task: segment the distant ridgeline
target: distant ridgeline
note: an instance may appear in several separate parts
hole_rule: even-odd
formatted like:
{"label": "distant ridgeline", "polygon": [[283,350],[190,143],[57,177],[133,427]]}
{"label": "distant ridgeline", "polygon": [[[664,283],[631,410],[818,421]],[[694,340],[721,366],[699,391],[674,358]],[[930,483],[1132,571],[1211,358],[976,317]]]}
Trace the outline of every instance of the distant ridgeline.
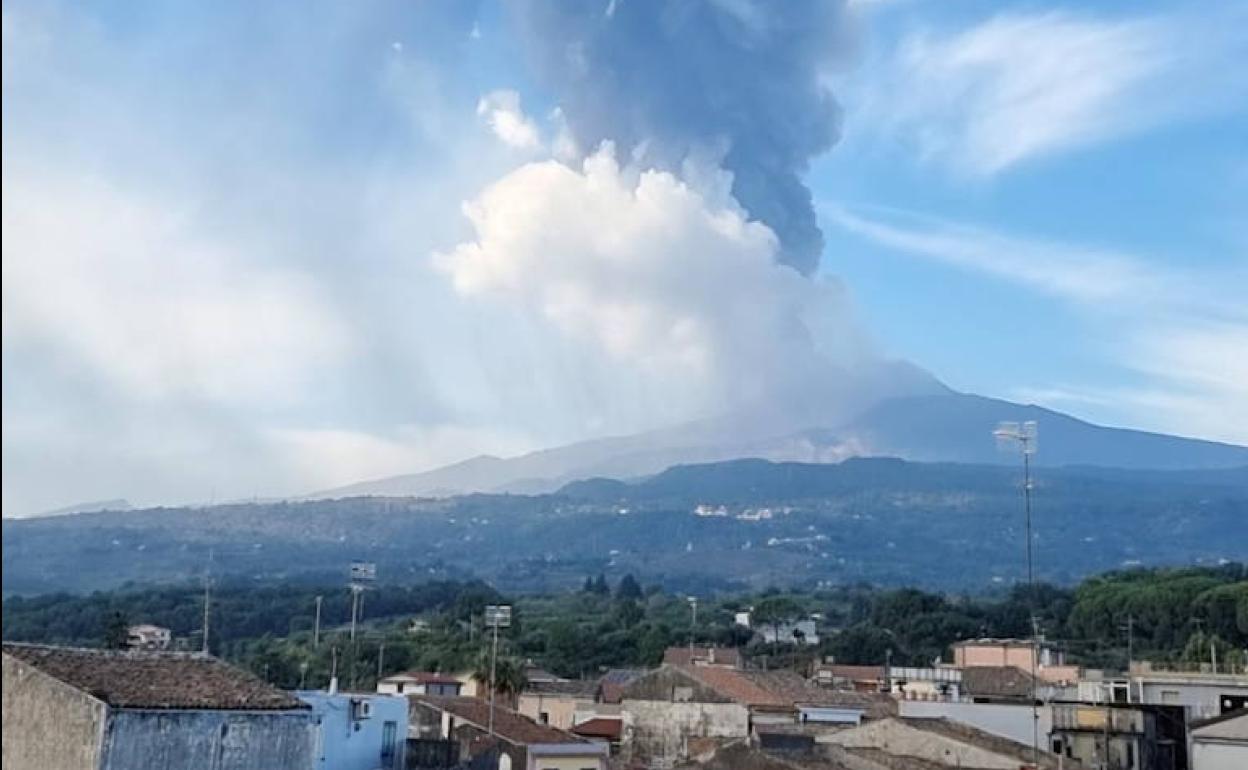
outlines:
{"label": "distant ridgeline", "polygon": [[[1022,575],[1023,535],[1019,469],[1006,466],[918,463],[889,459],[856,459],[833,465],[742,460],[676,467],[642,480],[589,479],[545,495],[478,494],[442,499],[360,497],[345,499],[100,512],[2,522],[5,595],[85,591],[138,583],[178,582],[202,576],[211,558],[214,575],[278,581],[316,581],[359,558],[377,563],[381,581],[396,584],[478,577],[515,591],[548,591],[578,586],[586,574],[636,575],[647,582],[700,593],[785,585],[808,587],[857,582],[977,591],[1008,587]],[[1036,479],[1036,565],[1041,579],[1068,585],[1091,573],[1139,565],[1215,564],[1248,559],[1248,467],[1221,470],[1153,471],[1071,467],[1040,469]]]}

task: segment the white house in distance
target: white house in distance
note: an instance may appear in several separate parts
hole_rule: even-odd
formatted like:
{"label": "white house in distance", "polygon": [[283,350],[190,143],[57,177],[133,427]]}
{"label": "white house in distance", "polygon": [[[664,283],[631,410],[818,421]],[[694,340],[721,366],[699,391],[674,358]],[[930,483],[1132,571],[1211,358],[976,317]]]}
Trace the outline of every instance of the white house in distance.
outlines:
{"label": "white house in distance", "polygon": [[454,676],[433,672],[412,671],[388,676],[378,681],[377,690],[378,694],[415,695],[432,695],[457,697],[461,694],[462,682]]}
{"label": "white house in distance", "polygon": [[150,624],[140,624],[128,627],[127,646],[132,649],[153,650],[166,650],[170,645],[172,637],[170,629]]}

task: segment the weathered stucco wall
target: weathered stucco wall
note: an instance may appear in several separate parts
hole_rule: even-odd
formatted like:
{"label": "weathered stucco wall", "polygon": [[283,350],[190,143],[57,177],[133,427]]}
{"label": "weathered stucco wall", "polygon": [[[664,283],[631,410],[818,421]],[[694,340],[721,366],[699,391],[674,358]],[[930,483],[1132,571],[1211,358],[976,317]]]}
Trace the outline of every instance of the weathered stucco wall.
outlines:
{"label": "weathered stucco wall", "polygon": [[710,703],[637,700],[625,700],[622,708],[624,754],[631,758],[641,760],[674,760],[686,757],[688,740],[695,738],[746,738],[749,734],[749,712],[747,707],[734,703]]}
{"label": "weathered stucco wall", "polygon": [[113,710],[105,736],[102,770],[148,770],[153,767],[168,770],[273,770],[277,768],[313,768],[315,736],[312,712],[308,711],[281,712]]}
{"label": "weathered stucco wall", "polygon": [[103,703],[8,655],[3,655],[3,767],[7,770],[97,770],[99,759],[99,744],[108,710]]}
{"label": "weathered stucco wall", "polygon": [[817,736],[816,741],[851,748],[874,748],[895,755],[907,756],[952,766],[981,768],[985,770],[1017,770],[1021,763],[1017,758],[1001,754],[928,731],[910,727],[891,718],[864,724],[858,727]]}

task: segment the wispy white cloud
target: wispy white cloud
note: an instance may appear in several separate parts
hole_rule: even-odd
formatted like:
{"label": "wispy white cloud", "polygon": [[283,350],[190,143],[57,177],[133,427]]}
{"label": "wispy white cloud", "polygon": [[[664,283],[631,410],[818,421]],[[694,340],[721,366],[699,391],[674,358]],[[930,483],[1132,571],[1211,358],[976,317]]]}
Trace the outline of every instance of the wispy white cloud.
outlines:
{"label": "wispy white cloud", "polygon": [[540,149],[542,142],[538,127],[523,111],[519,94],[513,90],[496,90],[482,97],[478,102],[477,114],[485,120],[493,132],[504,144],[519,150],[530,151]]}
{"label": "wispy white cloud", "polygon": [[898,136],[925,157],[973,175],[990,176],[1027,160],[1102,141],[1191,115],[1233,108],[1248,92],[1248,77],[1242,73],[1242,52],[1248,39],[1248,13],[1221,5],[1199,5],[1199,13],[1114,18],[1073,11],[1007,12],[956,30],[924,28],[903,37],[894,47],[862,67],[848,94],[851,134]]}
{"label": "wispy white cloud", "polygon": [[1144,384],[1104,386],[1093,383],[1064,383],[1016,389],[1013,396],[1059,408],[1094,406],[1098,413],[1118,416],[1124,422],[1170,432],[1248,443],[1248,310],[1241,293],[1248,284],[1248,263],[1203,273],[1105,249],[1024,236],[893,210],[854,210],[825,205],[823,212],[830,223],[873,244],[901,253],[993,277],[1053,297],[1085,316],[1100,338],[1107,340],[1106,358],[1128,375],[1124,379]]}

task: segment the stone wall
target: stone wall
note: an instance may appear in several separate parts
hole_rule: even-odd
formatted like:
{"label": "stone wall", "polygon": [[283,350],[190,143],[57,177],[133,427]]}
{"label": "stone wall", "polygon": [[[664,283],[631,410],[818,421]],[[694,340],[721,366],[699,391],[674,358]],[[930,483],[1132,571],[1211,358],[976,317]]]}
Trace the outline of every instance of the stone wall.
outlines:
{"label": "stone wall", "polygon": [[67,685],[8,655],[3,655],[3,767],[7,770],[95,770],[99,766],[100,744],[108,710],[103,703]]}

